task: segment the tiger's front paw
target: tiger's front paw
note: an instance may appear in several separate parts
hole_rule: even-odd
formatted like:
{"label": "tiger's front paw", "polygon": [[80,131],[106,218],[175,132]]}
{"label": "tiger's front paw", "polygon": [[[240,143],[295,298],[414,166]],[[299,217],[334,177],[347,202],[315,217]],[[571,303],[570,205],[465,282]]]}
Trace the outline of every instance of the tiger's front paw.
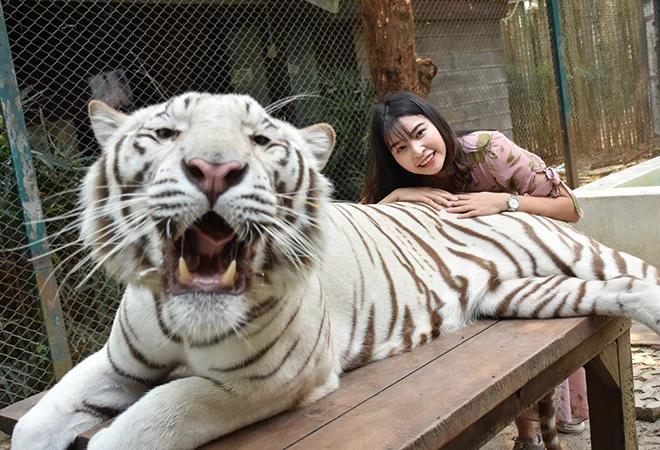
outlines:
{"label": "tiger's front paw", "polygon": [[20,419],[16,425],[12,434],[11,448],[14,450],[66,450],[78,434],[64,423],[51,417],[43,416],[28,413],[27,415]]}
{"label": "tiger's front paw", "polygon": [[162,450],[190,448],[191,450],[197,447],[192,445],[189,447],[172,445],[173,440],[171,436],[167,436],[167,430],[158,430],[158,428],[151,430],[138,425],[128,429],[117,425],[115,420],[110,427],[99,430],[90,440],[86,450]]}
{"label": "tiger's front paw", "polygon": [[[88,450],[114,450],[119,448],[120,440],[117,436],[113,436],[113,434],[108,427],[97,432],[90,440],[87,447]],[[132,447],[127,447],[124,445],[124,450],[128,448],[134,448]]]}

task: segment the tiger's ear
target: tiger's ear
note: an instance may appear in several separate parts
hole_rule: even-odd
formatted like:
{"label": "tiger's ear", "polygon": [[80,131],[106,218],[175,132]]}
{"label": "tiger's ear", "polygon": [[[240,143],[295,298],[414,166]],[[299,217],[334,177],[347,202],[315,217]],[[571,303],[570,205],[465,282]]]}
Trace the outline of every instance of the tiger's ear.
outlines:
{"label": "tiger's ear", "polygon": [[97,100],[92,100],[89,104],[88,108],[90,119],[95,136],[100,145],[104,147],[110,137],[124,122],[128,117],[128,116],[118,111],[101,101]]}
{"label": "tiger's ear", "polygon": [[308,149],[311,151],[317,162],[317,168],[320,172],[324,168],[331,154],[335,144],[336,135],[332,126],[325,123],[320,123],[301,129],[300,132],[308,145]]}

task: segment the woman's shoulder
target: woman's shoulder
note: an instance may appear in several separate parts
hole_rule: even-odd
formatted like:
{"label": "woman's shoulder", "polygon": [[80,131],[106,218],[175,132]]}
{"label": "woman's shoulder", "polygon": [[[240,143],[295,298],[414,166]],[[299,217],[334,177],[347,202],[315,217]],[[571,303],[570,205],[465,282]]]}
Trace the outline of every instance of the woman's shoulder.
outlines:
{"label": "woman's shoulder", "polygon": [[463,148],[466,153],[489,151],[494,145],[500,145],[504,142],[511,142],[502,132],[495,130],[481,130],[479,131],[474,131],[460,136],[459,139],[463,145]]}

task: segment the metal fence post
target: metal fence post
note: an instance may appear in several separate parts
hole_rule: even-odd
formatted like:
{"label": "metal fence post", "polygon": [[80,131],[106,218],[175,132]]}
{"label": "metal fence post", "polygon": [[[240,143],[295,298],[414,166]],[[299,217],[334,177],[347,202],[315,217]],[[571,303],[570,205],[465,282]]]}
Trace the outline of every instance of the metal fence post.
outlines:
{"label": "metal fence post", "polygon": [[58,293],[57,284],[53,276],[53,265],[51,257],[45,254],[47,252],[45,243],[46,231],[43,221],[43,215],[36,178],[32,162],[32,156],[16,78],[2,6],[0,4],[0,68],[2,75],[0,82],[0,97],[8,140],[11,146],[12,156],[23,212],[26,229],[36,280],[41,301],[41,308],[50,348],[50,355],[56,380],[58,380],[72,367],[72,363]]}
{"label": "metal fence post", "polygon": [[579,180],[575,163],[574,153],[575,147],[573,126],[570,102],[570,95],[568,86],[565,55],[562,33],[560,8],[559,4],[559,0],[547,0],[548,17],[551,36],[553,44],[553,54],[555,73],[558,89],[561,112],[561,123],[563,135],[564,153],[567,180],[567,184],[572,188],[579,187]]}

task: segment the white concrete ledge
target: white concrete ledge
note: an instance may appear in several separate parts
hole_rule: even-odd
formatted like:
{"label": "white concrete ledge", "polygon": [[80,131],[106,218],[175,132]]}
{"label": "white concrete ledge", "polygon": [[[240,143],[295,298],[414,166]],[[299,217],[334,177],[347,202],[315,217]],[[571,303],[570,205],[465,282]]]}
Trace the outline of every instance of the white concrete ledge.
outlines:
{"label": "white concrete ledge", "polygon": [[[656,267],[660,267],[660,157],[659,157],[608,176],[573,191],[583,207],[585,217],[577,223],[576,227],[605,245],[628,253],[643,259]],[[658,185],[646,186],[642,184],[657,183]]]}

